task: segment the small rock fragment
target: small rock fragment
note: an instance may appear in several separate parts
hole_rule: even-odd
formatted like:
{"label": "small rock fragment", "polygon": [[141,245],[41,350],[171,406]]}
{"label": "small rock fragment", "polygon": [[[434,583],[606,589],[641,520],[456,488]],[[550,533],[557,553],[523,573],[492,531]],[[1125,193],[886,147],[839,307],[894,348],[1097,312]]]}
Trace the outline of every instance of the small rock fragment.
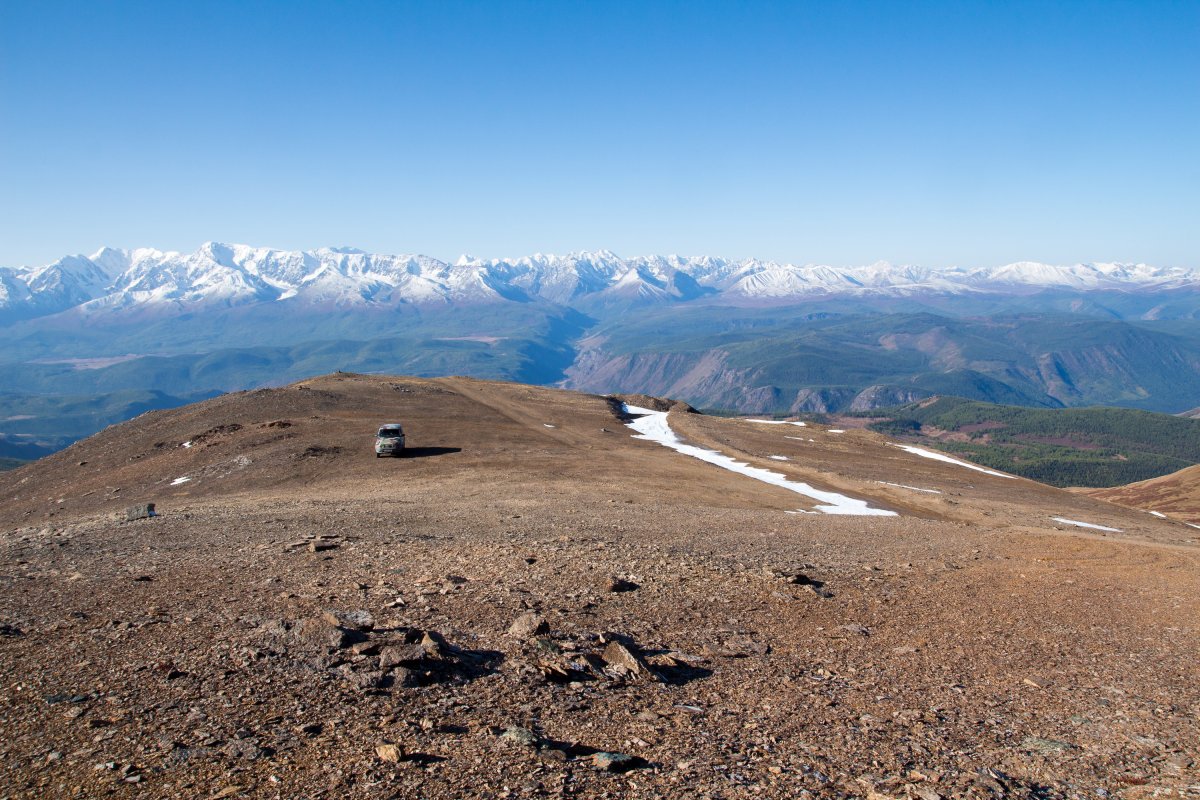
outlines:
{"label": "small rock fragment", "polygon": [[383,761],[391,763],[398,763],[403,756],[403,750],[397,745],[393,743],[381,743],[376,746],[375,750],[378,757]]}
{"label": "small rock fragment", "polygon": [[347,611],[327,610],[323,612],[322,617],[332,625],[340,626],[357,631],[371,631],[375,626],[375,621],[373,617],[368,611],[359,609]]}
{"label": "small rock fragment", "polygon": [[535,612],[531,611],[517,617],[508,630],[508,636],[519,639],[525,639],[547,633],[549,629],[547,621]]}
{"label": "small rock fragment", "polygon": [[1024,739],[1021,744],[1022,748],[1028,750],[1044,754],[1052,754],[1064,752],[1075,749],[1076,746],[1070,743],[1058,740],[1030,736]]}
{"label": "small rock fragment", "polygon": [[403,643],[384,647],[379,654],[381,668],[389,668],[406,664],[416,664],[428,658],[428,651],[418,643]]}
{"label": "small rock fragment", "polygon": [[658,677],[639,654],[619,641],[610,641],[602,652],[601,657],[609,670],[618,674],[636,678],[648,678],[653,680]]}
{"label": "small rock fragment", "polygon": [[641,587],[637,584],[617,576],[613,576],[605,583],[605,591],[612,593],[626,592],[635,591]]}
{"label": "small rock fragment", "polygon": [[746,657],[752,655],[764,655],[768,653],[771,648],[766,643],[758,642],[747,636],[735,636],[726,640],[724,647],[727,654],[736,657]]}
{"label": "small rock fragment", "polygon": [[611,772],[625,772],[634,767],[636,763],[634,757],[623,753],[607,752],[597,752],[592,755],[592,762],[595,767],[604,771]]}
{"label": "small rock fragment", "polygon": [[501,739],[507,741],[526,746],[535,747],[539,742],[539,738],[529,729],[517,726],[510,726],[503,731],[500,735]]}
{"label": "small rock fragment", "polygon": [[138,520],[151,518],[156,516],[154,503],[143,503],[126,508],[124,514],[125,521],[130,522]]}

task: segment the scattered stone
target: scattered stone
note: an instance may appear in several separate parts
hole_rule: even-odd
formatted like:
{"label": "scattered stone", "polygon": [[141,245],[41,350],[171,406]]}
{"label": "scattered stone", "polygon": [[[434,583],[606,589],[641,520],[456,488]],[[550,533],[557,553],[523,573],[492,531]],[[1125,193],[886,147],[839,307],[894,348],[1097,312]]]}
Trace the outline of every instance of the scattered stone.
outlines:
{"label": "scattered stone", "polygon": [[308,548],[309,552],[316,553],[336,549],[341,546],[337,542],[323,541],[312,541],[308,543]]}
{"label": "scattered stone", "polygon": [[1025,738],[1022,742],[1021,747],[1027,750],[1044,754],[1053,754],[1065,752],[1076,749],[1076,746],[1070,743],[1058,740],[1030,736]]}
{"label": "scattered stone", "polygon": [[607,671],[614,673],[621,677],[627,677],[641,679],[657,680],[658,676],[649,666],[640,654],[630,647],[619,641],[614,640],[608,643],[600,656],[604,662]]}
{"label": "scattered stone", "polygon": [[17,637],[25,635],[23,630],[14,624],[8,623],[0,623],[0,637]]}
{"label": "scattered stone", "polygon": [[660,719],[660,715],[656,712],[652,710],[643,710],[636,715],[637,719],[644,722],[655,722]]}
{"label": "scattered stone", "polygon": [[786,568],[763,567],[763,574],[769,578],[782,581],[790,584],[804,586],[812,586],[818,588],[822,587],[825,583],[813,579],[803,572],[794,569]]}
{"label": "scattered stone", "polygon": [[366,610],[353,610],[347,611],[325,610],[322,615],[325,620],[333,625],[364,632],[371,631],[375,626],[375,621],[372,615]]}
{"label": "scattered stone", "polygon": [[380,641],[366,641],[354,644],[349,648],[352,653],[356,655],[362,655],[369,656],[378,655],[383,645]]}
{"label": "scattered stone", "polygon": [[724,647],[726,654],[737,658],[746,657],[753,655],[764,655],[768,653],[770,649],[766,643],[758,642],[747,636],[735,636],[726,640]]}
{"label": "scattered stone", "polygon": [[249,741],[238,739],[234,739],[226,744],[222,749],[225,754],[231,758],[235,759],[256,760],[262,756],[262,750],[255,744]]}
{"label": "scattered stone", "polygon": [[397,745],[393,743],[381,743],[376,746],[375,751],[378,757],[383,761],[391,763],[398,763],[404,756],[403,750]]}
{"label": "scattered stone", "polygon": [[408,664],[417,664],[429,657],[429,651],[419,643],[403,643],[386,646],[381,649],[379,655],[381,668],[388,668]]}
{"label": "scattered stone", "polygon": [[544,634],[549,632],[549,626],[545,619],[535,612],[531,611],[517,617],[508,630],[508,636],[519,639],[526,639]]}
{"label": "scattered stone", "polygon": [[351,685],[361,690],[369,690],[383,688],[391,684],[392,678],[385,672],[381,670],[370,670],[368,671],[351,672],[346,676]]}
{"label": "scattered stone", "polygon": [[316,642],[330,648],[337,649],[344,649],[358,643],[368,641],[367,635],[363,632],[331,623],[325,616],[302,621],[295,628],[297,633],[302,639]]}
{"label": "scattered stone", "polygon": [[862,625],[856,624],[846,624],[838,627],[839,630],[856,635],[863,636],[869,636],[869,629]]}
{"label": "scattered stone", "polygon": [[529,729],[517,726],[512,726],[507,728],[499,735],[502,740],[526,746],[536,747],[540,741],[538,737]]}
{"label": "scattered stone", "polygon": [[155,503],[144,503],[142,504],[134,505],[126,508],[124,514],[125,521],[130,522],[144,519],[148,519],[156,516],[155,507]]}
{"label": "scattered stone", "polygon": [[547,761],[562,763],[570,760],[570,755],[566,750],[553,747],[544,747],[538,751],[539,757]]}
{"label": "scattered stone", "polygon": [[604,771],[617,773],[627,771],[633,768],[636,764],[636,759],[632,756],[623,753],[607,752],[596,752],[591,756],[593,764],[596,768]]}
{"label": "scattered stone", "polygon": [[605,591],[612,593],[627,592],[635,591],[641,587],[637,584],[616,576],[612,576],[605,584]]}

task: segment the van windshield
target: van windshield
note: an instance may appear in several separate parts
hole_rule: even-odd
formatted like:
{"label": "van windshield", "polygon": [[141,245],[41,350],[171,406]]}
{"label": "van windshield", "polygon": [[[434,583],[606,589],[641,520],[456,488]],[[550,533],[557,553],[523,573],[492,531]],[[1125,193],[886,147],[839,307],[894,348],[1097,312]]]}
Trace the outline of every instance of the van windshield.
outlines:
{"label": "van windshield", "polygon": [[383,438],[397,438],[403,435],[403,431],[398,428],[383,428],[378,431],[378,437]]}

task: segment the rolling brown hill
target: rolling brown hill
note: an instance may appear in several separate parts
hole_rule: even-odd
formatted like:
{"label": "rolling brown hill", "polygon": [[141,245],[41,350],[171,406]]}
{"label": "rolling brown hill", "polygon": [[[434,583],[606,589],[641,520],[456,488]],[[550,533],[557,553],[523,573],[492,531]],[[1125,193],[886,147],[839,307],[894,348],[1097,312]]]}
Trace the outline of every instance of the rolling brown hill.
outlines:
{"label": "rolling brown hill", "polygon": [[1088,495],[1125,506],[1143,509],[1200,526],[1200,465],[1186,468],[1167,475],[1118,487],[1104,489],[1084,490]]}
{"label": "rolling brown hill", "polygon": [[[339,374],[147,414],[0,477],[0,666],[9,683],[0,705],[4,744],[0,780],[8,797],[974,797],[1183,796],[1200,783],[1192,753],[1200,752],[1199,550],[1191,527],[1088,497],[907,453],[876,433],[712,418],[651,398],[627,398],[632,404],[667,409],[669,426],[686,441],[896,516],[839,516],[812,512],[824,503],[633,436],[614,398],[458,378],[432,380]],[[411,451],[405,459],[376,459],[372,431],[389,420],[404,422]],[[159,516],[125,522],[125,507],[154,502]]]}

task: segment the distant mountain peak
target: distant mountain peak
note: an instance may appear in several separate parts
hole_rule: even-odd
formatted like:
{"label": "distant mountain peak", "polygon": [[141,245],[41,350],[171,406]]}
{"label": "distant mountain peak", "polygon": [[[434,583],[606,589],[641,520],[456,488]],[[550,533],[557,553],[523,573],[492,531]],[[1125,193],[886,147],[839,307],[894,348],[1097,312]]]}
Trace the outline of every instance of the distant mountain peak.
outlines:
{"label": "distant mountain peak", "polygon": [[635,294],[643,303],[675,303],[695,300],[784,303],[826,297],[1000,294],[1061,290],[1083,292],[1111,289],[1146,291],[1197,287],[1200,275],[1196,270],[1116,263],[1056,265],[1024,260],[994,267],[937,269],[879,261],[863,266],[843,268],[811,263],[800,266],[767,260],[673,255],[623,258],[608,249],[574,251],[564,255],[537,253],[522,258],[484,259],[464,254],[452,265],[428,256],[377,254],[346,246],[294,251],[209,241],[190,254],[144,248],[129,250],[105,246],[90,256],[69,256],[40,268],[6,271],[0,311],[25,317],[53,314],[81,305],[88,312],[116,312],[133,308],[170,313],[215,302],[223,306],[285,301],[294,304],[388,306],[403,304],[479,304],[536,299],[568,305]]}

